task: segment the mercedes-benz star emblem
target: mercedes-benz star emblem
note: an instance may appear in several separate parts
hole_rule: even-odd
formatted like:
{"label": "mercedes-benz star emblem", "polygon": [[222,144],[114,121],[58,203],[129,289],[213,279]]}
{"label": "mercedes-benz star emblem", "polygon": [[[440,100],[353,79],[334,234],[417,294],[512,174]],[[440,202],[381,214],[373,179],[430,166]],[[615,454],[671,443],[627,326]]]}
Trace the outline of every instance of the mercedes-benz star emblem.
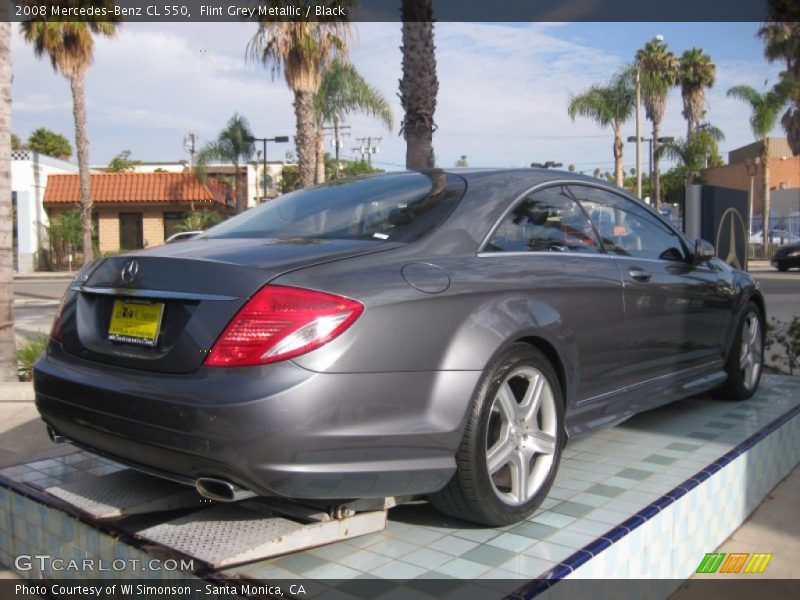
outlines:
{"label": "mercedes-benz star emblem", "polygon": [[134,260],[129,260],[123,267],[121,273],[121,278],[124,283],[129,284],[133,282],[136,277],[138,273],[139,267],[138,262]]}
{"label": "mercedes-benz star emblem", "polygon": [[744,257],[739,255],[742,250],[746,252],[746,238],[744,221],[739,211],[731,207],[724,212],[721,218],[717,229],[716,244],[719,254],[726,263],[739,269],[743,269]]}

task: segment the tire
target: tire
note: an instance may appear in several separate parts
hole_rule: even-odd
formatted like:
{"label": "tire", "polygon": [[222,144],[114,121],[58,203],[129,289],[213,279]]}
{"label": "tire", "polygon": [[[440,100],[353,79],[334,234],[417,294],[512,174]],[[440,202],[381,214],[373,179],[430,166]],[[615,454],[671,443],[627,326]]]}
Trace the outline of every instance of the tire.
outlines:
{"label": "tire", "polygon": [[763,368],[764,337],[765,333],[762,313],[753,302],[749,302],[746,307],[738,325],[725,368],[728,376],[724,384],[714,391],[714,396],[721,399],[740,401],[750,398],[758,388]]}
{"label": "tire", "polygon": [[540,351],[526,344],[515,343],[501,353],[486,367],[476,393],[463,437],[456,454],[457,471],[450,481],[441,491],[429,496],[431,503],[444,514],[489,526],[507,525],[527,518],[544,500],[553,482],[565,441],[563,393],[552,365]]}
{"label": "tire", "polygon": [[786,264],[782,263],[779,262],[776,266],[777,270],[780,272],[784,272],[788,271],[789,267]]}

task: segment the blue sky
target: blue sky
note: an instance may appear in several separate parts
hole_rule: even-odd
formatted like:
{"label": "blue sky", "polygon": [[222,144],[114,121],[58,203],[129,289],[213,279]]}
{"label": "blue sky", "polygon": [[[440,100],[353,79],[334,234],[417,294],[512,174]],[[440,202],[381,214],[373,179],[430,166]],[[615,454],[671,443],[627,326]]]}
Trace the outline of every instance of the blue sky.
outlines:
{"label": "blue sky", "polygon": [[[512,24],[442,23],[435,26],[440,89],[434,145],[439,166],[452,166],[461,154],[467,154],[470,166],[527,166],[533,161],[555,160],[587,172],[612,169],[611,134],[583,118],[571,123],[565,108],[571,95],[613,76],[653,34],[662,34],[676,55],[693,45],[703,47],[718,65],[718,83],[708,94],[708,119],[725,131],[722,153],[752,141],[746,105],[724,96],[730,86],[745,83],[763,90],[765,79],[774,82],[781,67],[764,61],[756,23],[622,23]],[[235,110],[248,117],[256,136],[292,135],[294,130],[292,96],[281,79],[273,82],[264,67],[244,61],[244,49],[256,26],[244,23],[126,24],[116,39],[97,41],[95,61],[86,83],[92,164],[105,164],[117,153],[128,148],[140,160],[164,161],[187,159],[182,140],[188,130],[197,133],[202,143],[214,138]],[[38,61],[15,29],[12,51],[14,66],[12,129],[24,139],[37,126],[45,126],[74,139],[69,82],[52,71],[48,61]],[[367,79],[392,101],[397,124],[402,116],[396,85],[401,75],[399,23],[360,23],[351,47],[351,60]],[[371,135],[384,137],[375,164],[391,170],[403,167],[406,146],[400,136],[361,116],[349,118],[353,138]],[[670,96],[662,134],[685,136],[679,91],[675,90]],[[282,158],[288,146],[269,146],[269,158]],[[634,146],[626,145],[626,169],[634,165]],[[355,142],[347,139],[345,155],[350,155]],[[625,136],[634,134],[633,120],[625,128]]]}

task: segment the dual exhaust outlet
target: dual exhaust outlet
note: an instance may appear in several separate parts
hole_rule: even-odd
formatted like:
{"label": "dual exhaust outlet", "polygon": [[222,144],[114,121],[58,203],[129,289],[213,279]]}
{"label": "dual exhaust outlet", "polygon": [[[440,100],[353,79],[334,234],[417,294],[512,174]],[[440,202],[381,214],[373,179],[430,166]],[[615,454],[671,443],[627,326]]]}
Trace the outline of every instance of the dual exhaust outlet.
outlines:
{"label": "dual exhaust outlet", "polygon": [[[194,487],[201,496],[207,499],[219,502],[234,502],[256,496],[254,492],[239,487],[227,481],[221,479],[206,477],[201,477],[195,480]],[[63,443],[68,440],[58,433],[51,426],[47,426],[47,433],[50,440],[54,443]]]}

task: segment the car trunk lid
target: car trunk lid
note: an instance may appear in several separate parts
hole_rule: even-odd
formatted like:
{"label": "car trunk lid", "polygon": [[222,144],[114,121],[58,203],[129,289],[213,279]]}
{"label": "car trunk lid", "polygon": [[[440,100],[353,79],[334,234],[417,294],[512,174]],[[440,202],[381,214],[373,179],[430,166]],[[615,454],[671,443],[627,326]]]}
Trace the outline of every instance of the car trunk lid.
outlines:
{"label": "car trunk lid", "polygon": [[61,318],[60,339],[66,352],[92,361],[159,372],[188,373],[200,367],[215,341],[230,320],[251,296],[271,279],[293,270],[353,256],[393,249],[401,244],[359,240],[307,240],[200,239],[104,259],[73,283],[71,296],[66,304]]}

